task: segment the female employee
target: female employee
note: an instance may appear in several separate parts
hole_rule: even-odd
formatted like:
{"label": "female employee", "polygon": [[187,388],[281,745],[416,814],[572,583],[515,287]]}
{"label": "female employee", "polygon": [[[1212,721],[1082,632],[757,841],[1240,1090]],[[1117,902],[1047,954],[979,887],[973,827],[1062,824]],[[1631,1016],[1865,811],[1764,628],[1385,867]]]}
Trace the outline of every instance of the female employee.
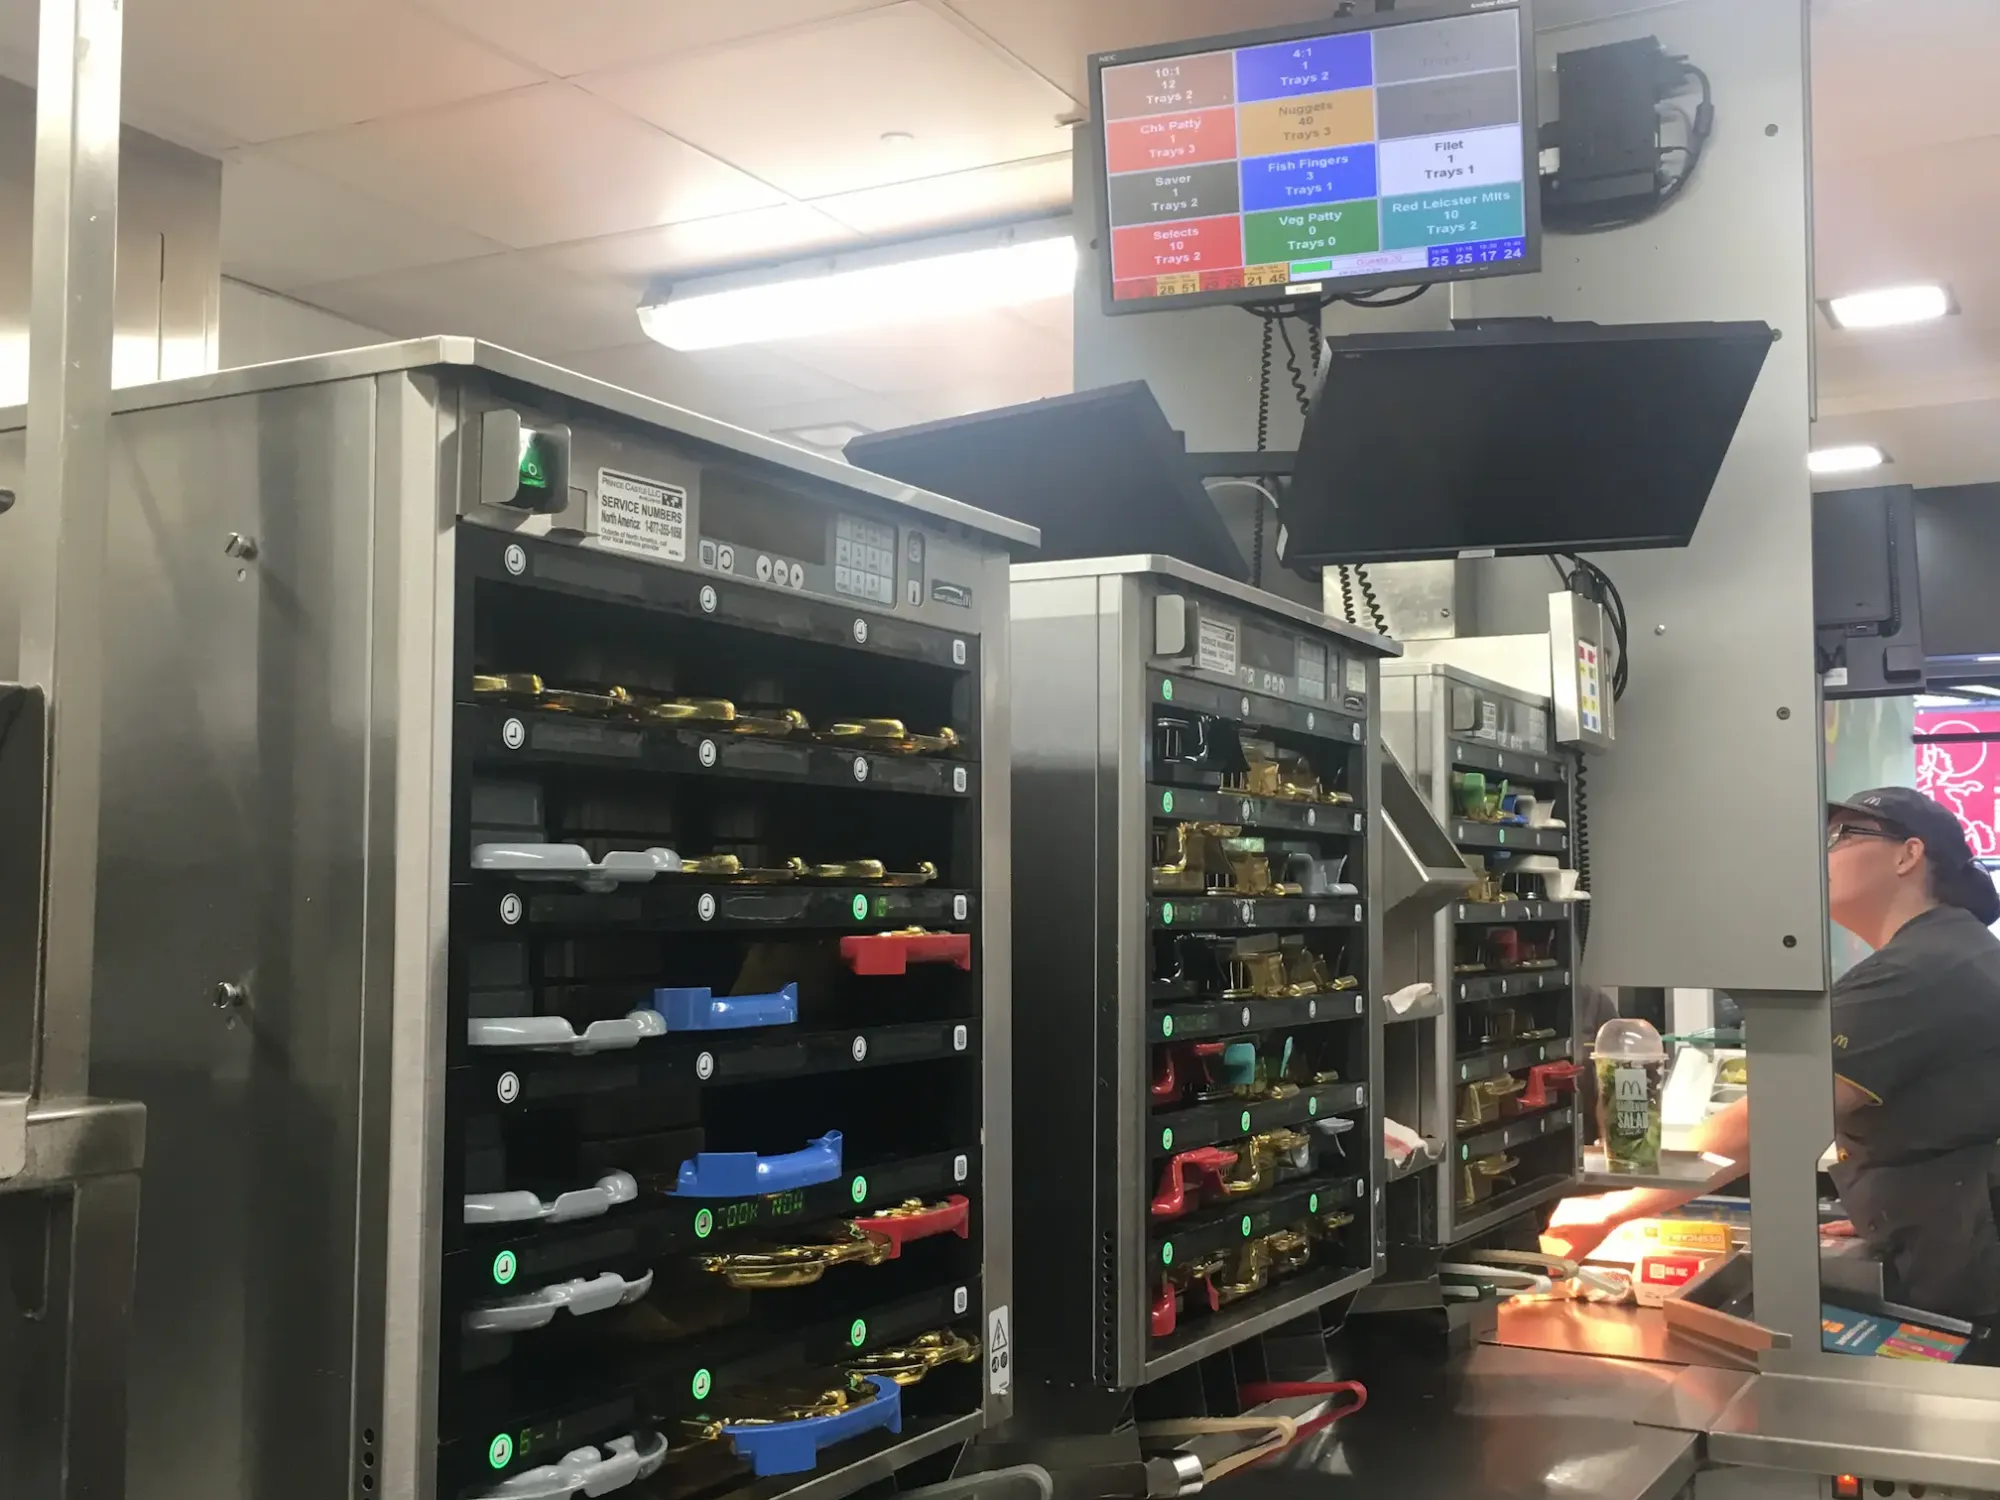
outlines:
{"label": "female employee", "polygon": [[[1826,847],[1830,916],[1875,950],[1835,984],[1831,997],[1838,1160],[1830,1171],[1855,1228],[1894,1276],[1892,1296],[1910,1306],[1981,1322],[2000,1320],[2000,1240],[1988,1178],[2000,1157],[2000,943],[1987,928],[2000,918],[2000,893],[1974,861],[1952,813],[1914,790],[1890,787],[1829,806]],[[1698,1195],[1694,1191],[1640,1189],[1560,1204],[1549,1233],[1584,1256],[1620,1223],[1666,1212]],[[1692,1144],[1748,1167],[1748,1098],[1705,1120]]]}

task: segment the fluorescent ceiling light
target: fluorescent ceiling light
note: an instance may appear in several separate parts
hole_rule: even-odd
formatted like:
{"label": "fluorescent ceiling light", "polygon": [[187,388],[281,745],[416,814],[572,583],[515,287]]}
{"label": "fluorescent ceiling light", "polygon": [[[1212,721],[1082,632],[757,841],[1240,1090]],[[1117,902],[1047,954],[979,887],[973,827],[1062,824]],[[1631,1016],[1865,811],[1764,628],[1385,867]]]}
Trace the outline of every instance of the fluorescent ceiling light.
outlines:
{"label": "fluorescent ceiling light", "polygon": [[1808,455],[1808,468],[1813,475],[1833,475],[1859,472],[1877,468],[1888,462],[1888,457],[1878,446],[1871,444],[1855,444],[1813,450]]}
{"label": "fluorescent ceiling light", "polygon": [[1875,329],[1918,323],[1943,318],[1952,311],[1951,296],[1945,287],[1933,284],[1919,284],[1867,291],[1829,299],[1825,304],[1828,316],[1836,327],[1844,329]]}
{"label": "fluorescent ceiling light", "polygon": [[638,313],[646,336],[672,349],[692,351],[804,337],[833,332],[925,322],[963,312],[1045,299],[1074,289],[1078,250],[1066,227],[1035,226],[1036,238],[960,237],[922,249],[903,247],[867,257],[835,257],[787,274],[782,268],[765,278],[706,292],[697,288],[670,290],[663,299],[650,294]]}

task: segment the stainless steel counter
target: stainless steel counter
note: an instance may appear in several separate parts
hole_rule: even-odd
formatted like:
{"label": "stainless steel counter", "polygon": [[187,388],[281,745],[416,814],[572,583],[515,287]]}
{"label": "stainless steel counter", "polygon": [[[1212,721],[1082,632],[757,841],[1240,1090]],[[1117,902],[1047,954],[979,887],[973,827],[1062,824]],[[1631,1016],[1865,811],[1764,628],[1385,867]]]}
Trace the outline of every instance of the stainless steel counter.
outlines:
{"label": "stainless steel counter", "polygon": [[1696,1472],[1697,1435],[1639,1424],[1635,1411],[1671,1409],[1677,1367],[1483,1345],[1444,1364],[1371,1358],[1367,1370],[1356,1369],[1371,1394],[1366,1409],[1223,1483],[1239,1499],[1395,1495],[1403,1500],[1661,1500],[1677,1495]]}
{"label": "stainless steel counter", "polygon": [[1725,1161],[1720,1165],[1701,1153],[1662,1151],[1657,1170],[1649,1173],[1611,1172],[1608,1168],[1602,1146],[1585,1147],[1581,1183],[1588,1189],[1666,1188],[1671,1189],[1694,1188],[1706,1193],[1737,1176],[1739,1171],[1735,1163]]}

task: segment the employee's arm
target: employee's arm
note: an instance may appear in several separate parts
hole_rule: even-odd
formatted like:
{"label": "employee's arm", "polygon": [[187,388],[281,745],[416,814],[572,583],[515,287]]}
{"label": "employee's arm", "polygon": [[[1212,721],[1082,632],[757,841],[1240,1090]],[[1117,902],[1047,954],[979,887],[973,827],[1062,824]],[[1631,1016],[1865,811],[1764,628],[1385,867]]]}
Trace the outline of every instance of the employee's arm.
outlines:
{"label": "employee's arm", "polygon": [[1726,1173],[1685,1188],[1640,1188],[1565,1200],[1556,1207],[1546,1238],[1566,1242],[1573,1257],[1586,1256],[1620,1224],[1667,1213],[1749,1172],[1749,1100],[1747,1094],[1694,1126],[1689,1135],[1689,1149],[1727,1159],[1734,1164]]}

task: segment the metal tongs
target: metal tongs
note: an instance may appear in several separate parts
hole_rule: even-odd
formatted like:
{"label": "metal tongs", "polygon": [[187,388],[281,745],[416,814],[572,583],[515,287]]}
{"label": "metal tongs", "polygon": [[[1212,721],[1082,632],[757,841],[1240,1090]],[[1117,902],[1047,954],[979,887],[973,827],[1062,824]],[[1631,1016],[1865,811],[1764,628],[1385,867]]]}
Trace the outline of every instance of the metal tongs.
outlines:
{"label": "metal tongs", "polygon": [[629,707],[632,700],[623,688],[613,687],[602,693],[550,688],[540,676],[527,673],[509,674],[478,674],[474,676],[472,690],[475,697],[496,698],[526,706],[590,717],[609,717]]}
{"label": "metal tongs", "polygon": [[939,874],[937,866],[929,861],[922,861],[914,872],[890,872],[880,860],[863,859],[843,862],[800,866],[800,878],[818,881],[863,883],[889,887],[913,887],[927,885],[935,881]]}
{"label": "metal tongs", "polygon": [[829,1267],[845,1264],[879,1265],[892,1258],[893,1244],[849,1221],[840,1225],[828,1241],[749,1249],[697,1258],[702,1270],[722,1276],[730,1287],[743,1290],[783,1289],[817,1284]]}
{"label": "metal tongs", "polygon": [[961,745],[960,737],[949,727],[941,728],[935,735],[913,734],[902,720],[887,718],[838,721],[819,732],[817,737],[826,742],[841,745],[858,744],[881,753],[912,755],[931,755],[947,753]]}
{"label": "metal tongs", "polygon": [[615,686],[599,692],[550,687],[540,676],[530,673],[476,674],[472,686],[475,697],[494,698],[520,705],[599,718],[623,717],[647,724],[675,726],[716,726],[733,735],[784,738],[809,732],[809,723],[802,711],[786,708],[744,710],[729,699],[701,697],[660,698]]}
{"label": "metal tongs", "polygon": [[716,726],[734,735],[785,738],[809,732],[809,722],[803,712],[790,708],[745,709],[728,699],[683,697],[660,699],[628,694],[631,715],[645,722],[674,726]]}
{"label": "metal tongs", "polygon": [[970,1364],[978,1360],[983,1348],[979,1340],[945,1329],[926,1333],[901,1345],[861,1356],[845,1365],[850,1374],[884,1376],[902,1387],[917,1383],[932,1370],[948,1363]]}
{"label": "metal tongs", "polygon": [[790,858],[773,867],[746,867],[738,856],[730,855],[710,855],[697,858],[684,858],[679,870],[667,873],[678,875],[748,884],[778,884],[805,878],[808,868],[801,859]]}
{"label": "metal tongs", "polygon": [[970,1199],[954,1194],[940,1205],[913,1199],[863,1218],[844,1221],[830,1230],[826,1239],[781,1246],[759,1246],[732,1253],[702,1256],[698,1262],[703,1270],[723,1276],[731,1287],[744,1290],[782,1289],[817,1284],[828,1267],[844,1264],[877,1265],[900,1258],[905,1244],[943,1234],[968,1235]]}

